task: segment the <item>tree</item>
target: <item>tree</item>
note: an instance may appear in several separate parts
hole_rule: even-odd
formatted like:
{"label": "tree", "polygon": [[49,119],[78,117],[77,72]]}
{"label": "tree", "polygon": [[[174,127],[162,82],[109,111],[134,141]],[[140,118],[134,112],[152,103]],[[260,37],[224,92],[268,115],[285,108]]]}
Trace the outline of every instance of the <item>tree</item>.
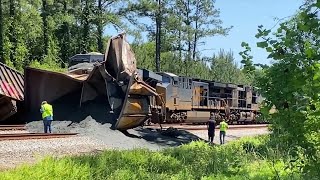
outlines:
{"label": "tree", "polygon": [[2,0],[0,0],[0,62],[5,63],[4,57],[3,54],[3,11]]}
{"label": "tree", "polygon": [[48,12],[48,7],[47,0],[42,0],[42,12],[43,28],[43,43],[44,55],[48,55],[49,48],[48,25],[47,16],[49,15]]}
{"label": "tree", "polygon": [[16,3],[18,6],[19,2],[19,1],[14,0],[10,0],[9,3],[9,13],[10,21],[9,30],[8,35],[9,33],[9,39],[11,44],[10,53],[10,58],[14,65],[14,66],[18,65],[16,63],[15,56],[17,45],[17,34],[16,29],[18,18],[18,17],[16,14]]}
{"label": "tree", "polygon": [[149,33],[150,39],[152,41],[155,39],[156,44],[155,49],[155,63],[156,71],[160,71],[161,70],[160,65],[161,57],[160,59],[162,49],[161,51],[161,35],[162,37],[161,30],[162,25],[165,17],[168,12],[167,10],[167,6],[170,2],[167,0],[160,0],[152,1],[140,0],[135,3],[130,3],[127,10],[121,10],[124,11],[129,11],[134,14],[141,18],[147,18],[151,20],[152,22],[151,24],[139,23],[141,28]]}
{"label": "tree", "polygon": [[[186,34],[184,40],[185,44],[184,46],[186,50],[187,56],[186,61],[196,60],[196,56],[198,52],[197,47],[201,44],[205,44],[202,42],[200,42],[201,39],[211,37],[217,35],[226,35],[231,28],[222,28],[222,22],[219,18],[219,10],[215,9],[214,6],[215,0],[177,0],[175,5],[178,10],[176,11],[181,15],[182,21],[182,32]],[[189,69],[187,62],[185,69],[187,74]]]}
{"label": "tree", "polygon": [[125,1],[117,0],[107,1],[109,0],[98,0],[97,5],[95,12],[94,24],[96,25],[97,29],[96,34],[98,50],[99,52],[103,53],[104,49],[103,37],[103,33],[104,27],[108,24],[110,24],[115,27],[118,28],[118,27],[125,28],[125,27],[121,20],[126,14],[128,12],[121,12],[121,8],[125,8],[127,6],[126,5]]}
{"label": "tree", "polygon": [[[320,6],[320,1],[309,3],[305,6],[302,6],[299,13],[289,20],[282,23],[275,33],[275,39],[269,36],[270,30],[259,27],[256,37],[263,40],[256,45],[270,53],[269,57],[274,59],[275,63],[267,69],[265,75],[259,81],[259,85],[263,97],[266,98],[266,113],[272,106],[276,106],[277,112],[273,114],[271,119],[273,132],[272,136],[277,143],[287,151],[288,146],[295,148],[290,151],[292,155],[296,157],[295,163],[302,167],[304,171],[304,175],[306,179],[317,176],[319,178],[319,173],[318,169],[319,165],[320,135],[319,128],[320,130],[320,103],[319,99],[320,89],[319,77],[320,77],[319,45],[320,25],[318,15]],[[301,159],[301,153],[307,159]]]}
{"label": "tree", "polygon": [[230,52],[226,52],[223,50],[218,51],[218,55],[214,55],[211,59],[211,80],[227,83],[245,84],[249,84],[248,83],[245,76],[237,66],[237,65],[234,60],[233,54],[230,50]]}
{"label": "tree", "polygon": [[194,9],[195,13],[194,14],[191,18],[194,22],[193,39],[193,45],[192,60],[196,60],[197,48],[200,44],[205,44],[202,42],[200,42],[201,39],[214,36],[217,35],[227,35],[231,27],[229,28],[223,28],[222,25],[222,20],[219,19],[220,14],[220,10],[214,8],[215,0],[195,0],[194,4]]}
{"label": "tree", "polygon": [[249,55],[249,52],[251,52],[251,48],[250,48],[248,43],[243,42],[242,41],[241,46],[246,49],[244,51],[239,53],[242,57],[241,63],[242,63],[244,67],[243,70],[246,74],[250,76],[251,75],[253,74],[255,70],[255,66],[253,64],[253,60],[252,62],[253,56]]}

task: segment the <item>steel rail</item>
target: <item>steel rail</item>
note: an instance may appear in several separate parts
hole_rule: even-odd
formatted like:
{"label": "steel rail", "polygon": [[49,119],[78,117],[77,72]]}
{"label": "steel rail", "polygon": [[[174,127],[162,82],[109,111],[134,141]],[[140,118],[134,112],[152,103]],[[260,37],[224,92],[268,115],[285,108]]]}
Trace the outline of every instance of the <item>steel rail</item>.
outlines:
{"label": "steel rail", "polygon": [[0,125],[0,131],[13,130],[26,130],[26,129],[25,125]]}
{"label": "steel rail", "polygon": [[[168,124],[164,125],[162,123],[162,127],[165,129],[169,128],[170,127],[175,128],[181,130],[207,130],[207,126],[205,125],[166,125]],[[236,130],[245,129],[252,129],[267,128],[268,126],[268,124],[261,124],[257,125],[229,125],[229,127],[228,129]],[[145,126],[143,127],[149,128],[153,128],[157,129],[161,127],[155,125],[151,125],[149,126]],[[218,126],[217,125],[215,129],[219,129],[219,124]]]}
{"label": "steel rail", "polygon": [[41,133],[15,133],[13,134],[0,134],[0,141],[9,140],[20,140],[37,139],[44,139],[59,138],[63,138],[71,136],[77,135],[77,133],[59,133],[55,134]]}

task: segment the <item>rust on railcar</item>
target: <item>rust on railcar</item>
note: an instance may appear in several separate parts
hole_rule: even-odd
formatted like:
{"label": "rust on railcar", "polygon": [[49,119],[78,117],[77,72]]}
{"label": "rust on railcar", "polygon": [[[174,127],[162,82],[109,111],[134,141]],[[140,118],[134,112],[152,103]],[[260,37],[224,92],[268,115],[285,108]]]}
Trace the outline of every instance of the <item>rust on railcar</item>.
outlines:
{"label": "rust on railcar", "polygon": [[0,63],[0,95],[6,96],[12,99],[20,101],[23,101],[24,97],[23,90],[24,88],[23,75],[19,72],[9,67],[2,63]]}
{"label": "rust on railcar", "polygon": [[24,100],[24,92],[23,94],[24,86],[23,75],[19,72],[13,69],[2,63],[0,63],[0,121],[6,120],[7,119],[18,112],[18,103]]}
{"label": "rust on railcar", "polygon": [[[119,130],[125,130],[133,128],[139,126],[151,116],[150,103],[150,96],[156,96],[158,100],[162,100],[160,96],[156,92],[156,90],[140,79],[137,72],[135,55],[134,54],[125,38],[125,34],[119,34],[119,35],[109,40],[105,55],[105,76],[107,76],[113,81],[115,86],[115,87],[120,90],[116,92],[108,91],[108,99],[111,106],[116,102],[121,102],[115,105],[119,107],[120,104],[121,110],[116,121],[115,128]],[[125,94],[119,97],[119,91],[121,94]],[[160,104],[164,106],[164,103]]]}
{"label": "rust on railcar", "polygon": [[150,109],[150,96],[156,96],[159,102],[163,99],[156,93],[156,90],[143,81],[138,75],[136,65],[136,60],[134,54],[125,38],[125,34],[119,34],[108,41],[104,62],[93,64],[93,68],[88,71],[74,70],[71,72],[59,73],[31,68],[26,68],[25,73],[25,88],[26,106],[31,115],[30,117],[34,120],[39,116],[39,108],[41,101],[46,100],[51,103],[60,99],[62,104],[70,102],[65,102],[61,99],[69,94],[73,95],[77,104],[70,104],[70,106],[77,106],[78,109],[87,101],[98,99],[106,100],[107,106],[113,115],[105,118],[112,118],[113,128],[120,130],[130,129],[138,126],[144,122],[151,114]]}

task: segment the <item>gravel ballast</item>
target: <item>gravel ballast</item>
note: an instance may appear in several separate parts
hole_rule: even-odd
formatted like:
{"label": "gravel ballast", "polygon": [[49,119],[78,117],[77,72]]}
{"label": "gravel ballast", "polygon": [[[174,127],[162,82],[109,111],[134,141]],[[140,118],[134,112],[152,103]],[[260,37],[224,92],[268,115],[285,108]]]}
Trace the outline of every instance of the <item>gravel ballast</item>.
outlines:
{"label": "gravel ballast", "polygon": [[102,150],[108,147],[102,145],[102,143],[97,140],[88,137],[82,136],[77,136],[75,137],[62,138],[48,139],[38,139],[24,140],[4,141],[0,141],[0,170],[3,170],[16,167],[18,165],[26,163],[33,163],[42,158],[49,155],[57,156],[68,155],[73,155],[87,153],[97,150]]}
{"label": "gravel ballast", "polygon": [[[152,150],[158,150],[167,147],[177,146],[191,141],[200,139],[200,138],[186,131],[179,131],[179,136],[175,138],[162,135],[155,129],[138,127],[138,128],[128,130],[128,134],[115,130],[110,129],[111,125],[112,124],[108,123],[102,124],[97,122],[90,116],[84,120],[79,123],[73,123],[70,121],[54,121],[52,124],[52,131],[55,133],[79,133],[79,134],[90,138],[100,140],[98,141],[110,148],[115,149],[123,149],[142,148],[146,148]],[[30,132],[43,132],[43,126],[42,121],[36,121],[28,124],[26,129]]]}

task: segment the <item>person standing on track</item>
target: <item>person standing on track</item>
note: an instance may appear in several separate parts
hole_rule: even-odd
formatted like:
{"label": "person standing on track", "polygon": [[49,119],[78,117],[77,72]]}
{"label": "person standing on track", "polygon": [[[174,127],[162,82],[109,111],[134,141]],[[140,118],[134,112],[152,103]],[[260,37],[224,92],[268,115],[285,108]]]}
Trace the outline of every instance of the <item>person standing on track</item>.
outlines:
{"label": "person standing on track", "polygon": [[225,119],[222,119],[222,122],[220,122],[220,144],[224,144],[225,137],[226,133],[227,128],[228,130],[228,125],[225,121]]}
{"label": "person standing on track", "polygon": [[215,118],[213,114],[211,114],[209,119],[207,123],[208,135],[208,139],[210,144],[212,144],[214,139],[215,133]]}
{"label": "person standing on track", "polygon": [[51,123],[53,119],[53,110],[52,105],[48,104],[47,101],[43,101],[41,105],[41,106],[40,112],[42,113],[42,117],[44,126],[44,133],[47,133],[49,131],[50,134],[51,132]]}

